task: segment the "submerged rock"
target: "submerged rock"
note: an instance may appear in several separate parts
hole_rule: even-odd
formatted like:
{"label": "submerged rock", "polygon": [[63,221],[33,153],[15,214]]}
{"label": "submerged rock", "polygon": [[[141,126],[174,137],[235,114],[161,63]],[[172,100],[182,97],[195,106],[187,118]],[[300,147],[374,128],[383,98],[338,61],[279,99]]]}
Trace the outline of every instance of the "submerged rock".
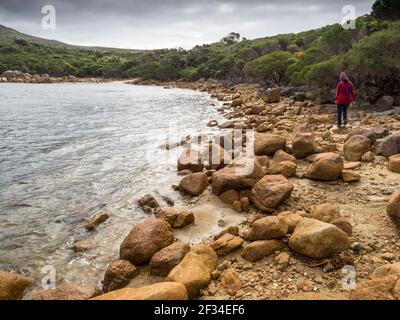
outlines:
{"label": "submerged rock", "polygon": [[97,289],[93,286],[84,286],[76,284],[68,283],[63,283],[56,286],[57,288],[44,290],[37,295],[33,300],[87,300],[97,295],[98,293]]}
{"label": "submerged rock", "polygon": [[107,211],[105,210],[103,210],[98,213],[84,222],[83,226],[86,230],[90,231],[94,230],[97,226],[109,219],[109,215]]}

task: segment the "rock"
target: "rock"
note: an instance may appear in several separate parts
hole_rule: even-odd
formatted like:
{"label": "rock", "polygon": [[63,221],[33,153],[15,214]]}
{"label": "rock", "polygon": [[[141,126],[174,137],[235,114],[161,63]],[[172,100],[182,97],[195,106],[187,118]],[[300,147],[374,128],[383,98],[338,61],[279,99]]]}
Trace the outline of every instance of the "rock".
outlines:
{"label": "rock", "polygon": [[250,199],[253,204],[258,208],[267,213],[271,213],[290,196],[294,188],[293,184],[282,175],[270,175],[265,177],[258,181],[254,186],[251,192]]}
{"label": "rock", "polygon": [[363,154],[364,154],[369,151],[370,147],[370,140],[366,137],[362,135],[354,135],[349,138],[345,143],[343,149],[344,156],[346,160],[351,161],[360,161]]}
{"label": "rock", "polygon": [[383,127],[376,127],[372,129],[375,134],[377,139],[380,139],[386,137],[388,134],[389,136],[389,130],[387,128]]}
{"label": "rock", "polygon": [[161,283],[157,283],[143,287],[139,288],[126,288],[110,292],[92,299],[93,300],[188,300],[186,286],[176,282],[163,282]]}
{"label": "rock", "polygon": [[233,204],[234,202],[239,200],[239,195],[238,191],[234,190],[235,189],[231,189],[229,190],[228,190],[219,195],[219,198],[225,203],[229,204]]}
{"label": "rock", "polygon": [[190,245],[185,243],[177,242],[155,253],[150,262],[150,271],[152,275],[154,275],[166,277],[173,268],[179,264],[190,250]]}
{"label": "rock", "polygon": [[400,276],[400,262],[396,262],[398,263],[387,264],[379,267],[375,269],[371,275],[371,278],[376,278],[385,277],[391,275],[393,275]]}
{"label": "rock", "polygon": [[335,226],[315,219],[303,218],[298,224],[295,230],[289,240],[289,247],[293,250],[305,256],[318,259],[328,258],[350,247],[350,243],[347,234]]}
{"label": "rock", "polygon": [[274,260],[277,266],[277,268],[279,271],[283,271],[288,267],[290,260],[290,255],[286,252],[282,252],[276,256]]}
{"label": "rock", "polygon": [[375,143],[377,139],[377,135],[374,130],[367,128],[357,128],[353,130],[346,136],[345,141],[354,136],[360,135],[365,137],[369,139],[370,141],[370,145],[374,144]]}
{"label": "rock", "polygon": [[348,294],[339,292],[305,292],[301,293],[297,293],[289,296],[287,300],[302,300],[306,301],[307,300],[311,301],[328,300],[349,300]]}
{"label": "rock", "polygon": [[195,219],[192,211],[184,209],[173,208],[169,207],[164,207],[166,208],[159,208],[155,210],[155,214],[157,218],[162,219],[169,223],[170,224],[172,228],[180,228],[193,223]]}
{"label": "rock", "polygon": [[0,270],[0,300],[17,300],[22,298],[25,290],[33,284],[33,279],[14,273],[4,271]]}
{"label": "rock", "polygon": [[285,150],[286,148],[286,139],[281,136],[265,133],[258,133],[255,135],[254,146],[254,151],[256,155],[270,155],[275,153],[276,151],[281,150]]}
{"label": "rock", "polygon": [[342,171],[341,175],[341,179],[345,182],[349,183],[356,182],[360,181],[361,177],[358,173],[353,172],[349,171]]}
{"label": "rock", "polygon": [[209,144],[208,149],[203,155],[204,160],[207,164],[208,162],[207,168],[212,169],[218,170],[226,166],[231,163],[232,159],[229,153],[224,150],[220,145],[213,143],[215,144]]}
{"label": "rock", "polygon": [[136,225],[124,240],[120,247],[120,257],[122,260],[126,260],[136,265],[140,265],[149,261],[155,253],[168,246],[174,242],[174,236],[172,232],[171,227],[167,222],[161,219],[154,219],[152,220],[146,220]]}
{"label": "rock", "polygon": [[312,218],[328,223],[331,223],[332,221],[340,218],[340,208],[335,205],[329,203],[325,203],[317,206],[315,208],[312,214]]}
{"label": "rock", "polygon": [[349,221],[344,218],[340,218],[333,220],[331,223],[343,231],[350,237],[352,234],[352,226]]}
{"label": "rock", "polygon": [[208,127],[213,127],[218,126],[218,121],[214,120],[210,120],[207,124]]}
{"label": "rock", "polygon": [[93,286],[84,286],[75,284],[67,283],[63,283],[58,285],[53,289],[47,289],[40,292],[33,300],[87,300],[93,298],[97,293],[97,289]]}
{"label": "rock", "polygon": [[257,163],[261,166],[267,168],[268,168],[270,164],[269,157],[265,155],[263,156],[257,156],[256,159]]}
{"label": "rock", "polygon": [[294,157],[298,159],[304,158],[316,152],[316,146],[315,139],[313,134],[307,125],[301,125],[294,129],[293,133],[292,142],[292,152]]}
{"label": "rock", "polygon": [[287,232],[291,234],[294,230],[299,222],[304,218],[298,214],[290,212],[291,211],[285,211],[278,214],[277,217],[284,220],[287,224],[288,226],[288,230]]}
{"label": "rock", "polygon": [[226,233],[219,238],[210,245],[212,249],[216,252],[218,256],[222,256],[226,255],[230,252],[241,246],[244,241],[241,237],[236,236],[229,233]]}
{"label": "rock", "polygon": [[177,166],[177,171],[187,170],[191,170],[193,172],[200,172],[203,170],[204,166],[201,153],[195,150],[191,149],[185,149],[182,153],[178,159]]}
{"label": "rock", "polygon": [[294,100],[297,101],[303,102],[305,101],[307,97],[305,93],[303,92],[298,92],[294,94]]}
{"label": "rock", "polygon": [[384,157],[389,157],[400,153],[400,132],[398,132],[385,137],[378,145],[377,143],[376,150],[376,154],[386,156]]}
{"label": "rock", "polygon": [[361,160],[361,161],[366,162],[373,162],[374,158],[374,153],[371,151],[370,151],[366,152],[366,153],[362,155]]}
{"label": "rock", "polygon": [[315,160],[309,168],[306,175],[307,178],[312,179],[326,181],[333,181],[338,179],[341,175],[344,165],[342,157],[338,154],[334,153],[322,153],[317,156]]}
{"label": "rock", "polygon": [[199,291],[210,283],[211,279],[211,272],[216,269],[218,259],[217,255],[211,247],[207,245],[202,244],[198,245],[195,245],[179,264],[173,269],[171,271],[167,277],[167,281],[172,281],[182,283],[187,289],[189,298],[196,297],[199,293]]}
{"label": "rock", "polygon": [[231,226],[227,228],[218,233],[213,239],[216,240],[225,234],[229,233],[230,234],[237,236],[239,234],[239,230],[238,226]]}
{"label": "rock", "polygon": [[400,173],[400,154],[396,154],[398,155],[394,155],[390,157],[389,158],[388,165],[388,169],[393,172],[398,173]]}
{"label": "rock", "polygon": [[241,202],[239,201],[235,201],[232,205],[234,210],[239,213],[242,211],[241,204]]}
{"label": "rock", "polygon": [[384,96],[380,98],[375,102],[375,104],[380,110],[381,111],[388,110],[392,108],[394,103],[394,98],[390,96]]}
{"label": "rock", "polygon": [[244,232],[244,238],[251,241],[258,240],[263,240],[278,239],[286,236],[288,230],[288,226],[286,222],[282,219],[276,216],[268,216],[257,220],[252,223],[249,229]]}
{"label": "rock", "polygon": [[283,161],[272,165],[268,170],[268,174],[275,175],[282,175],[287,178],[293,177],[296,175],[297,165],[297,164],[291,161]]}
{"label": "rock", "polygon": [[208,185],[208,178],[206,174],[201,172],[197,172],[183,177],[179,185],[179,191],[185,194],[187,194],[191,196],[198,196],[202,194],[207,187]]}
{"label": "rock", "polygon": [[399,277],[391,275],[393,276],[388,276],[381,278],[377,278],[370,280],[358,281],[357,284],[356,289],[350,293],[350,299],[353,300],[394,300],[392,293],[395,286],[397,282]]}
{"label": "rock", "polygon": [[159,207],[159,204],[155,198],[155,197],[149,194],[146,194],[138,200],[138,204],[145,212],[146,210],[146,208],[154,209]]}
{"label": "rock", "polygon": [[386,208],[386,212],[393,222],[399,226],[400,226],[400,190],[394,192],[392,196],[390,197]]}
{"label": "rock", "polygon": [[348,162],[344,163],[344,169],[348,170],[352,170],[360,168],[361,164],[361,162]]}
{"label": "rock", "polygon": [[247,260],[253,262],[255,262],[271,254],[275,251],[280,250],[282,247],[282,242],[278,240],[259,240],[253,242],[245,247],[242,253],[242,257]]}
{"label": "rock", "polygon": [[212,177],[212,190],[213,194],[218,195],[228,190],[233,189],[239,191],[253,188],[257,181],[261,179],[264,175],[264,171],[258,162],[253,159],[238,159],[231,164],[224,168],[214,173]]}
{"label": "rock", "polygon": [[237,292],[241,289],[241,283],[239,275],[237,271],[231,268],[230,268],[223,271],[220,277],[220,282],[221,286],[229,295],[234,296],[235,296]]}
{"label": "rock", "polygon": [[83,223],[83,227],[87,230],[90,231],[94,230],[97,226],[109,219],[109,215],[106,210],[102,210],[102,211],[98,213],[94,216],[88,219]]}
{"label": "rock", "polygon": [[243,197],[238,201],[240,202],[241,210],[241,211],[246,212],[250,211],[249,210],[249,208],[250,202],[248,197]]}
{"label": "rock", "polygon": [[290,161],[294,163],[296,163],[296,158],[292,155],[289,154],[282,150],[278,150],[274,155],[272,160],[272,164],[277,164],[284,161]]}
{"label": "rock", "polygon": [[280,89],[276,88],[270,88],[262,92],[261,96],[262,100],[266,103],[275,103],[279,102],[281,97],[281,93]]}
{"label": "rock", "polygon": [[73,247],[73,251],[76,253],[83,252],[91,249],[92,247],[92,245],[90,241],[86,239],[82,240],[81,240],[74,243]]}
{"label": "rock", "polygon": [[132,264],[128,261],[124,260],[119,260],[113,262],[109,264],[106,270],[103,282],[103,292],[113,291],[124,287],[129,284],[130,280],[134,278],[135,276],[139,274],[139,270]]}

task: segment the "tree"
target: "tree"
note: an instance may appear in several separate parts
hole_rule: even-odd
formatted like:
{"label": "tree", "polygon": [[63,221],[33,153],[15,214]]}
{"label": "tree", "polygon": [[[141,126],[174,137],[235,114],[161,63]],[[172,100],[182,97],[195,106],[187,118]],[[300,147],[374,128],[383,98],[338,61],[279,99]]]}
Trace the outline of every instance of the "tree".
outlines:
{"label": "tree", "polygon": [[286,51],[276,51],[269,54],[260,57],[246,64],[245,69],[246,76],[259,80],[272,83],[272,84],[281,85],[285,83],[288,79],[288,67],[292,64],[296,62],[296,60],[293,55]]}
{"label": "tree", "polygon": [[225,37],[221,39],[221,42],[225,44],[226,45],[231,45],[238,42],[240,39],[240,35],[239,33],[231,32],[230,34]]}
{"label": "tree", "polygon": [[400,1],[398,0],[376,0],[372,8],[372,14],[375,18],[380,19],[388,19],[392,20],[400,18]]}

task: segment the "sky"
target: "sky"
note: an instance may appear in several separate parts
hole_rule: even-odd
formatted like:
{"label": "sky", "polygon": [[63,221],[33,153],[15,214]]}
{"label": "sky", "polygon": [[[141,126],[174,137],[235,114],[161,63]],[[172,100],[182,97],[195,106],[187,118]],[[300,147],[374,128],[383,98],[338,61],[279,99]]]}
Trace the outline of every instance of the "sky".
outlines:
{"label": "sky", "polygon": [[[57,40],[71,44],[135,49],[182,48],[189,49],[196,45],[215,42],[231,32],[238,32],[243,37],[251,39],[285,33],[295,33],[335,23],[341,23],[350,12],[341,12],[344,6],[349,5],[354,7],[356,16],[360,16],[370,12],[374,0],[139,0],[0,0],[0,24],[31,35]],[[55,29],[49,29],[48,10],[43,15],[42,8],[48,4],[55,8],[55,24]],[[46,23],[44,28],[42,23],[43,19]]]}

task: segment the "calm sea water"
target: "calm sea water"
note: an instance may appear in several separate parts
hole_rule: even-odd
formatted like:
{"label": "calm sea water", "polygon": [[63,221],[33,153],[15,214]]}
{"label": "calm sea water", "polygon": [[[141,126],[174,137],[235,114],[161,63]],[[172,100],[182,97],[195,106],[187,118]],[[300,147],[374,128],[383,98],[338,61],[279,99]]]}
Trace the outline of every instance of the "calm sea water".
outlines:
{"label": "calm sea water", "polygon": [[[210,97],[204,93],[178,89],[165,90],[159,87],[135,86],[114,83],[113,84],[0,84],[0,269],[12,270],[32,275],[39,281],[42,268],[47,265],[53,265],[62,278],[83,283],[100,280],[108,262],[118,257],[119,244],[135,222],[147,217],[136,205],[136,199],[147,192],[153,192],[169,196],[179,202],[179,196],[172,192],[171,185],[179,180],[176,174],[176,155],[159,148],[168,132],[175,134],[177,140],[188,134],[197,134],[200,128],[206,130],[206,123],[211,119],[219,119],[214,106],[210,107]],[[88,233],[80,227],[81,221],[105,207],[110,213],[111,218],[94,232]],[[70,246],[79,239],[90,239],[94,248],[84,254],[75,254]]]}

